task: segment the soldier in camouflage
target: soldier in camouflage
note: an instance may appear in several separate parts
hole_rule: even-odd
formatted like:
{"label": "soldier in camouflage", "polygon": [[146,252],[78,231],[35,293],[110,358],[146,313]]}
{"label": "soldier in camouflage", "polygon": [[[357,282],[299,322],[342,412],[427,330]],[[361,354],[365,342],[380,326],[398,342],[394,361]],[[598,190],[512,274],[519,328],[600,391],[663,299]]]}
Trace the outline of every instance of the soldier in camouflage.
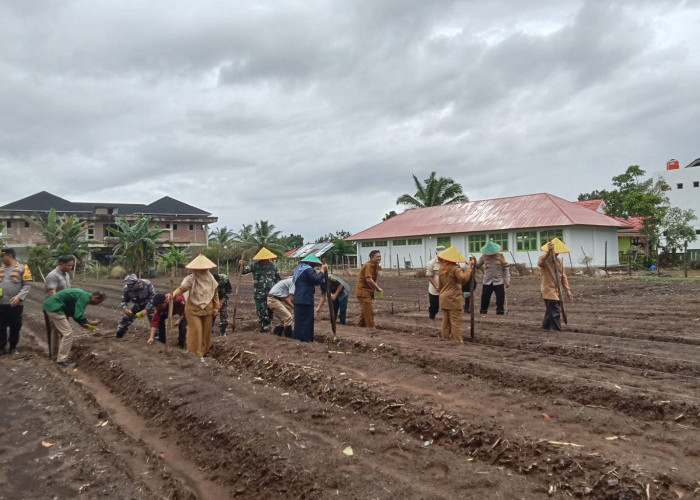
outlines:
{"label": "soldier in camouflage", "polygon": [[[116,334],[117,338],[122,338],[133,321],[140,315],[147,314],[150,324],[154,311],[153,299],[155,295],[155,290],[150,280],[138,279],[135,274],[130,274],[125,277],[126,285],[123,287],[122,296],[121,308],[124,314],[118,325]],[[129,307],[132,302],[133,306]]]}
{"label": "soldier in camouflage", "polygon": [[[253,264],[243,267],[242,274],[253,273],[254,291],[254,299],[259,322],[260,332],[270,332],[270,327],[272,314],[267,305],[267,300],[268,294],[273,285],[282,279],[277,268],[271,260],[278,257],[264,247],[255,255]],[[243,265],[242,260],[239,264]]]}
{"label": "soldier in camouflage", "polygon": [[[217,288],[220,304],[219,316],[220,330],[220,336],[225,336],[228,324],[228,300],[232,290],[232,286],[228,277],[226,274],[222,274],[212,273],[218,284],[218,288]],[[214,323],[216,320],[216,315],[214,318]]]}

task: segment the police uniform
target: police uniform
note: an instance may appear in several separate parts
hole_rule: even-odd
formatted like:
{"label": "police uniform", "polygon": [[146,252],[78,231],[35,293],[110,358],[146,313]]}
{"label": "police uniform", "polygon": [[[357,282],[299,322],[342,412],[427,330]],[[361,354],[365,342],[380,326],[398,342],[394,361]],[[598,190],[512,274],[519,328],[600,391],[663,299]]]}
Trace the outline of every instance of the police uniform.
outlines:
{"label": "police uniform", "polygon": [[[31,288],[33,281],[29,266],[15,262],[8,266],[0,263],[0,288],[2,291],[0,298],[0,354],[5,354],[8,338],[7,332],[9,328],[9,353],[14,352],[19,341],[19,337],[22,324],[23,306],[22,302],[28,294]],[[19,297],[20,301],[19,305],[11,306],[11,299],[15,297]]]}

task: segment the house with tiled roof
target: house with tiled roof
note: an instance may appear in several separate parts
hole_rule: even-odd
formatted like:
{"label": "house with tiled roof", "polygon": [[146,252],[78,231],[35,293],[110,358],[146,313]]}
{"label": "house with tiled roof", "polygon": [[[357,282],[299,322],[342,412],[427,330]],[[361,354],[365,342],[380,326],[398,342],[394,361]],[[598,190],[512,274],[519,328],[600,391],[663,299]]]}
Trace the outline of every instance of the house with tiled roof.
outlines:
{"label": "house with tiled roof", "polygon": [[584,255],[593,259],[590,265],[619,265],[617,230],[632,226],[596,211],[547,193],[526,195],[411,209],[351,236],[348,240],[357,241],[359,263],[368,261],[370,250],[379,249],[383,254],[383,267],[395,267],[407,264],[423,267],[434,255],[435,247],[439,245],[454,246],[464,255],[479,255],[482,247],[488,241],[496,241],[511,262],[535,265],[543,244],[555,237],[562,239],[570,247],[573,266],[580,266]]}
{"label": "house with tiled roof", "polygon": [[209,225],[218,221],[211,213],[168,196],[163,197],[149,204],[139,204],[104,202],[73,202],[45,191],[42,191],[16,201],[0,206],[0,222],[6,222],[6,232],[10,238],[7,244],[17,249],[20,254],[24,248],[44,242],[39,230],[31,221],[33,215],[46,215],[53,207],[59,215],[74,215],[87,223],[87,237],[94,257],[100,260],[108,258],[111,253],[110,242],[104,239],[112,234],[106,229],[113,226],[116,215],[134,222],[144,216],[149,216],[162,228],[170,230],[164,234],[163,247],[169,247],[171,241],[179,248],[202,246],[206,245]]}

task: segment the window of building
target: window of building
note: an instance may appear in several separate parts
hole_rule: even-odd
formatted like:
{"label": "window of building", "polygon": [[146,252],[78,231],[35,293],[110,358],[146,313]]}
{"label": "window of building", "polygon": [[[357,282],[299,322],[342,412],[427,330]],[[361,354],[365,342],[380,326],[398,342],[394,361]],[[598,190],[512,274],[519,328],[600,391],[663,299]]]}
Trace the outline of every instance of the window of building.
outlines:
{"label": "window of building", "polygon": [[388,246],[388,241],[386,240],[379,240],[374,242],[376,247],[384,247]]}
{"label": "window of building", "polygon": [[537,231],[529,231],[527,232],[520,232],[516,233],[516,251],[535,251],[538,249],[537,240]]}
{"label": "window of building", "polygon": [[365,248],[372,247],[374,246],[374,242],[372,241],[365,241],[361,242],[361,247]]}
{"label": "window of building", "polygon": [[677,189],[683,189],[683,183],[677,183]]}
{"label": "window of building", "polygon": [[449,237],[444,236],[441,236],[437,237],[437,246],[443,246],[448,249],[451,245],[451,238]]}
{"label": "window of building", "polygon": [[174,230],[177,230],[178,228],[178,224],[176,223],[175,222],[172,226],[173,231]]}
{"label": "window of building", "polygon": [[477,234],[475,235],[469,235],[469,253],[479,253],[488,240],[487,234]]}
{"label": "window of building", "polygon": [[87,239],[92,240],[93,240],[95,236],[94,233],[94,224],[89,224],[87,230]]}
{"label": "window of building", "polygon": [[12,227],[12,221],[10,220],[8,220],[6,224],[6,228],[9,229]]}
{"label": "window of building", "polygon": [[189,224],[189,229],[190,231],[194,230],[194,224]]}
{"label": "window of building", "polygon": [[540,246],[541,246],[550,241],[554,238],[558,238],[563,242],[563,232],[562,228],[557,230],[548,230],[540,231]]}
{"label": "window of building", "polygon": [[165,223],[165,227],[166,229],[170,229],[170,223]]}
{"label": "window of building", "polygon": [[405,246],[407,242],[407,240],[405,239],[396,239],[391,241],[394,246]]}
{"label": "window of building", "polygon": [[407,239],[407,244],[410,245],[421,245],[422,243],[422,239],[420,238],[411,238]]}
{"label": "window of building", "polygon": [[695,188],[700,187],[700,181],[693,181],[693,187]]}
{"label": "window of building", "polygon": [[30,226],[30,225],[29,221],[24,221],[24,226],[25,228],[29,228]]}
{"label": "window of building", "polygon": [[488,235],[488,239],[500,245],[501,251],[505,252],[509,251],[508,242],[508,233],[493,233]]}

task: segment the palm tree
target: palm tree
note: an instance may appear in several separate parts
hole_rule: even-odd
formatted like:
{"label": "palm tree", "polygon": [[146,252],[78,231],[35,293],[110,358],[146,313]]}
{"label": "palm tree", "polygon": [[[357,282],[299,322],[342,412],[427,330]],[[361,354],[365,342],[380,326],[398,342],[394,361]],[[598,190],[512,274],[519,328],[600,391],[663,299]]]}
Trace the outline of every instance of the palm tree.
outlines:
{"label": "palm tree", "polygon": [[284,242],[280,240],[280,235],[281,231],[275,231],[275,226],[264,219],[254,223],[254,230],[252,225],[243,225],[241,231],[235,235],[236,246],[237,250],[249,252],[251,251],[255,252],[264,246],[274,253],[280,254],[285,253]]}
{"label": "palm tree", "polygon": [[468,197],[463,194],[462,186],[450,178],[436,178],[436,172],[432,171],[428,179],[427,177],[422,184],[414,174],[413,177],[417,190],[415,195],[404,194],[397,198],[396,203],[400,205],[406,205],[410,208],[420,208],[462,202],[469,202]]}
{"label": "palm tree", "polygon": [[114,254],[118,256],[127,270],[135,272],[140,276],[155,259],[157,250],[158,241],[162,235],[170,230],[158,228],[160,221],[156,221],[152,228],[150,226],[151,218],[147,216],[136,221],[133,225],[126,219],[119,217],[115,217],[116,228],[110,227],[106,228],[119,240],[114,248]]}
{"label": "palm tree", "polygon": [[216,262],[219,267],[221,260],[233,259],[233,247],[236,234],[225,226],[215,230],[209,235],[207,248],[202,252],[208,257]]}

